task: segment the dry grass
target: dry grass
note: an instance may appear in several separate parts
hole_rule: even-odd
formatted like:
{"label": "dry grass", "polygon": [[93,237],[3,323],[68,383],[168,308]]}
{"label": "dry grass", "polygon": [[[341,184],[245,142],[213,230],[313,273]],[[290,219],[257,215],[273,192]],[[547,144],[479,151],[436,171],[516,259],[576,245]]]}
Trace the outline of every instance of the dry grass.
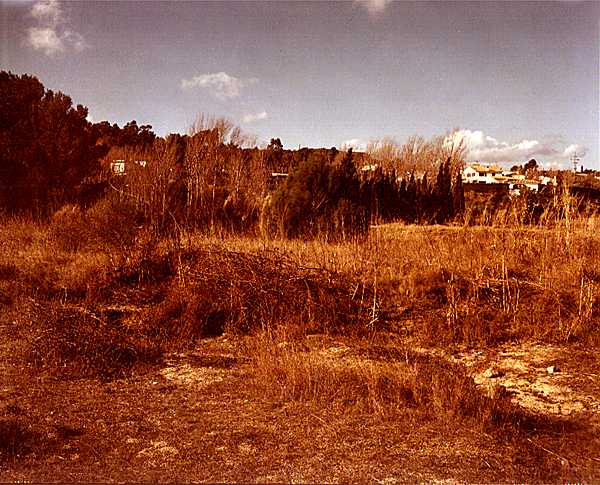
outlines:
{"label": "dry grass", "polygon": [[418,334],[439,341],[473,344],[490,344],[507,338],[526,339],[530,338],[561,342],[576,341],[596,345],[598,337],[597,293],[599,280],[593,269],[598,265],[600,242],[592,228],[583,227],[564,229],[518,227],[508,228],[439,228],[397,227],[393,232],[382,235],[382,250],[390,256],[379,267],[380,281],[385,282],[391,295],[392,311],[405,308],[406,319]]}
{"label": "dry grass", "polygon": [[597,235],[597,221],[592,217],[573,217],[558,224],[539,226],[462,227],[385,225],[373,228],[368,239],[334,244],[317,241],[304,242],[230,238],[225,241],[197,235],[191,236],[185,242],[192,246],[208,244],[225,245],[235,251],[256,254],[266,251],[282,253],[302,267],[314,268],[325,273],[348,275],[355,285],[371,289],[370,320],[374,329],[394,328],[400,332],[414,336],[423,342],[451,344],[489,345],[509,339],[537,339],[550,342],[579,342],[594,346],[599,342],[598,293],[600,278],[595,269],[600,264],[600,239]]}
{"label": "dry grass", "polygon": [[[186,351],[200,344],[203,337],[225,334],[235,342],[246,342],[241,352],[248,359],[243,376],[228,392],[233,396],[243,388],[245,399],[274,403],[277,409],[296,406],[301,419],[315,415],[320,420],[330,419],[321,412],[344,416],[347,434],[353,431],[348,423],[371,419],[362,432],[371,433],[383,426],[411,429],[451,429],[458,436],[493,436],[494,445],[515,456],[510,469],[503,469],[502,479],[558,479],[562,477],[598,477],[591,463],[582,475],[563,471],[554,454],[572,456],[581,443],[566,423],[534,418],[515,406],[501,389],[480,390],[463,367],[410,351],[413,345],[425,343],[446,351],[453,346],[486,347],[505,341],[540,340],[562,344],[573,341],[594,349],[599,345],[598,302],[600,243],[594,218],[573,218],[544,226],[450,227],[374,226],[368,239],[336,243],[265,240],[237,237],[219,238],[193,233],[159,243],[148,235],[138,234],[129,247],[100,251],[93,245],[60,245],[50,229],[24,221],[7,221],[0,229],[0,317],[4,330],[23,349],[28,342],[29,358],[39,365],[25,371],[33,377],[44,375],[67,387],[65,377],[101,377],[117,386],[146,372],[137,364],[159,365],[164,349]],[[22,461],[34,440],[40,424],[35,419],[5,412],[0,425],[3,460]],[[36,407],[50,408],[35,380],[26,406],[34,417]],[[333,430],[326,449],[341,449],[345,438]],[[106,385],[84,379],[88,386],[109,397]],[[318,348],[311,347],[315,333],[332,340]],[[472,473],[469,478],[494,480],[493,469],[485,474]],[[137,398],[144,404],[152,388],[151,380]],[[223,411],[222,427],[236,417]],[[98,445],[109,454],[108,440]],[[213,479],[227,475],[201,475]],[[215,399],[207,389],[206,400]],[[99,458],[90,454],[92,465]]]}
{"label": "dry grass", "polygon": [[[74,343],[94,327],[111,341],[130,332],[119,346],[131,350],[132,325],[123,323],[127,314],[105,316],[105,308],[129,304],[138,305],[137,337],[140,349],[115,353],[146,356],[146,348],[167,343],[171,347],[192,345],[197,338],[229,332],[244,333],[286,326],[302,328],[304,333],[324,332],[367,336],[379,331],[392,331],[428,344],[492,345],[502,341],[535,339],[551,342],[581,342],[595,347],[600,340],[598,300],[600,241],[595,232],[595,219],[573,219],[556,227],[513,226],[509,227],[431,227],[390,225],[373,228],[369,239],[338,243],[260,240],[253,238],[213,238],[191,233],[161,246],[140,238],[130,249],[97,251],[95,246],[73,248],[55,244],[55,224],[49,229],[26,222],[12,221],[5,225],[0,271],[3,301],[9,306],[26,295],[43,308],[44,319],[34,312],[32,326],[41,330],[36,335],[59,343],[65,335],[50,336],[48,329],[70,329]],[[108,350],[105,361],[121,360]],[[81,322],[81,335],[72,330]],[[123,357],[123,362],[135,360]]]}
{"label": "dry grass", "polygon": [[315,407],[326,406],[344,414],[351,413],[376,415],[388,420],[407,419],[455,422],[457,426],[473,426],[484,432],[491,432],[505,440],[513,439],[519,435],[552,428],[554,424],[534,416],[529,412],[512,403],[509,393],[501,386],[479,388],[463,366],[451,363],[446,359],[401,348],[369,344],[357,344],[349,341],[350,346],[333,341],[310,348],[318,340],[299,337],[297,333],[264,333],[251,340],[248,346],[248,353],[252,359],[255,375],[254,385],[264,395],[281,402],[303,402]]}

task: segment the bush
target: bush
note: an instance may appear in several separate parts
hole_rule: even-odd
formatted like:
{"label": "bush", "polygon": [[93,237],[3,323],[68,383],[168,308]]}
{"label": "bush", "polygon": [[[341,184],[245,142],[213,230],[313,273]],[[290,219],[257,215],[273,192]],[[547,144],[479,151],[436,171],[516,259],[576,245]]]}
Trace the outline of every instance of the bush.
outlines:
{"label": "bush", "polygon": [[240,253],[219,248],[209,248],[188,253],[182,257],[182,270],[156,311],[152,311],[148,318],[148,335],[159,336],[171,342],[182,341],[188,343],[200,337],[220,334],[224,331],[235,333],[247,333],[263,328],[273,328],[284,323],[301,326],[305,331],[350,332],[365,332],[369,321],[367,301],[372,302],[372,291],[366,287],[362,300],[354,295],[352,282],[342,275],[323,270],[302,268],[278,253],[256,254]]}
{"label": "bush", "polygon": [[102,199],[85,212],[76,206],[69,205],[62,208],[53,215],[50,225],[50,236],[60,249],[68,251],[76,251],[86,248],[96,249],[113,248],[130,249],[134,242],[138,231],[138,227],[143,221],[134,204],[128,200],[120,200],[115,196]]}
{"label": "bush", "polygon": [[66,205],[53,214],[50,222],[49,233],[50,239],[54,241],[60,249],[67,251],[77,251],[83,247],[89,238],[88,229],[84,216],[84,212],[77,206],[71,205]]}
{"label": "bush", "polygon": [[327,239],[343,239],[366,233],[368,229],[367,209],[363,206],[360,196],[360,183],[350,151],[339,165],[335,166],[318,156],[313,156],[302,162],[273,195],[270,207],[268,207],[270,221],[267,227],[268,234],[286,238],[299,238],[308,239],[323,236]]}
{"label": "bush", "polygon": [[99,316],[90,310],[79,307],[64,307],[54,304],[39,306],[36,317],[38,322],[37,333],[33,339],[30,354],[31,361],[36,365],[57,373],[79,377],[87,376],[109,378],[123,374],[136,363],[159,361],[162,352],[161,348],[136,329],[127,328],[117,320],[101,314]]}
{"label": "bush", "polygon": [[29,423],[20,417],[10,416],[0,416],[0,464],[10,459],[13,459],[30,451],[33,445],[39,442],[41,437],[31,432]]}
{"label": "bush", "polygon": [[89,237],[93,244],[97,247],[107,246],[129,249],[133,244],[138,231],[138,227],[143,223],[143,219],[133,202],[129,199],[120,199],[114,196],[102,199],[86,211],[86,221],[88,225]]}

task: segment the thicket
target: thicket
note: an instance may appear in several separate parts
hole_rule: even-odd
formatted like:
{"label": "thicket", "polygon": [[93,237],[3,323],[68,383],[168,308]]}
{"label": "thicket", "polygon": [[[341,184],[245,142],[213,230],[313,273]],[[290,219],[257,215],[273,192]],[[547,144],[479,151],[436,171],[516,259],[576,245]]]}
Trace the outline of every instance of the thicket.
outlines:
{"label": "thicket", "polygon": [[[199,117],[186,135],[173,134],[165,138],[156,137],[149,125],[138,126],[135,120],[120,128],[105,121],[93,124],[87,120],[87,107],[73,105],[70,97],[46,89],[36,77],[2,71],[0,75],[1,112],[0,127],[0,207],[6,214],[27,214],[46,219],[63,207],[57,217],[70,219],[73,224],[90,207],[95,207],[96,219],[102,219],[102,206],[106,209],[106,223],[111,223],[115,202],[133,210],[120,210],[120,215],[128,213],[133,216],[132,225],[144,225],[157,234],[180,233],[184,228],[215,232],[256,233],[265,209],[273,218],[278,236],[343,238],[365,233],[372,222],[399,220],[410,222],[446,222],[457,212],[450,195],[449,164],[441,164],[436,185],[429,187],[426,174],[418,180],[396,172],[403,163],[398,159],[383,161],[379,155],[373,159],[382,164],[375,173],[357,172],[356,161],[365,162],[365,156],[323,149],[284,150],[280,139],[273,139],[265,149],[256,148],[256,142],[227,120]],[[272,195],[272,205],[264,202],[272,187],[271,173],[275,173],[290,173],[289,180]],[[438,156],[448,151],[438,142],[431,145],[423,144],[420,156]],[[125,164],[126,174],[118,177],[111,169],[116,160]],[[457,164],[456,150],[451,150],[453,169]],[[74,243],[80,227],[69,235]],[[107,196],[110,200],[103,205],[96,202]],[[436,159],[430,158],[430,168],[434,167]],[[121,217],[116,217],[116,225],[122,225]],[[414,154],[403,153],[404,157],[415,158]]]}
{"label": "thicket", "polygon": [[385,171],[379,167],[373,171],[358,170],[353,152],[340,152],[335,149],[303,149],[295,152],[297,165],[279,186],[272,187],[272,167],[281,167],[276,159],[283,156],[283,151],[275,141],[265,150],[243,146],[247,141],[232,124],[223,120],[203,120],[190,135],[172,135],[140,150],[116,148],[109,153],[108,158],[124,160],[129,168],[127,176],[111,177],[110,184],[122,197],[133,201],[150,226],[162,234],[183,229],[199,229],[206,232],[256,233],[258,229],[272,237],[309,238],[320,236],[330,239],[353,237],[365,233],[371,223],[402,220],[406,222],[444,223],[461,214],[464,207],[461,177],[451,180],[457,168],[449,159],[439,165],[436,181],[430,186],[426,172],[419,180],[413,175],[403,179],[394,171]]}
{"label": "thicket", "polygon": [[368,229],[369,220],[367,208],[361,195],[361,182],[352,158],[351,149],[340,160],[336,150],[331,150],[328,159],[324,160],[317,153],[313,153],[307,160],[302,162],[299,166],[274,193],[267,209],[267,229],[269,234],[289,238],[301,237],[310,238],[321,236],[328,238],[340,237],[345,238],[365,233]]}
{"label": "thicket", "polygon": [[370,219],[374,222],[384,222],[403,221],[407,223],[436,224],[442,224],[461,216],[464,210],[464,192],[461,178],[459,173],[452,179],[453,168],[449,157],[447,160],[439,164],[436,180],[434,184],[430,184],[426,172],[418,179],[413,172],[408,179],[399,177],[394,170],[387,173],[379,168],[363,178],[361,186],[362,197],[369,209]]}
{"label": "thicket", "polygon": [[[366,154],[324,149],[285,150],[280,140],[274,137],[264,149],[257,148],[255,140],[227,120],[199,117],[185,135],[173,134],[164,138],[156,137],[149,124],[140,126],[134,120],[121,127],[105,122],[92,124],[87,121],[87,109],[80,105],[74,107],[68,96],[45,89],[35,77],[1,72],[0,77],[1,110],[0,129],[0,210],[8,214],[28,214],[52,219],[56,227],[62,226],[66,246],[84,244],[87,223],[93,228],[106,222],[106,234],[122,235],[126,243],[134,238],[138,228],[143,228],[159,237],[195,230],[213,234],[233,233],[256,235],[260,233],[273,237],[343,239],[366,234],[370,225],[398,221],[421,224],[442,224],[456,220],[474,224],[491,224],[499,218],[512,218],[519,223],[537,224],[552,204],[553,194],[534,196],[530,194],[515,200],[499,197],[482,200],[472,197],[467,211],[460,172],[465,154],[464,144],[452,136],[442,136],[429,141],[414,136],[401,146],[389,138],[371,143]],[[125,165],[125,174],[113,173],[112,166],[117,159]],[[273,177],[273,173],[290,175],[286,177]]]}

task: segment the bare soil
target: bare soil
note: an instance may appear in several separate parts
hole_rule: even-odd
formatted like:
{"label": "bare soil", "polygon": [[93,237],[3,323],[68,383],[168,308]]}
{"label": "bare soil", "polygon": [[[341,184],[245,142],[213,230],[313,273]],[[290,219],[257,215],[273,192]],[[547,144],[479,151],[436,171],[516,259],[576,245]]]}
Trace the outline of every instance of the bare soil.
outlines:
{"label": "bare soil", "polygon": [[[456,351],[444,357],[464,364],[483,388],[500,385],[513,394],[513,400],[537,414],[551,417],[554,426],[541,432],[532,431],[518,438],[481,431],[477,426],[427,418],[418,412],[373,415],[352,408],[266,398],[257,389],[253,367],[242,338],[219,337],[201,340],[191,352],[166,354],[161,365],[135,367],[129,376],[109,381],[94,379],[63,379],[28,369],[22,357],[23,342],[16,338],[14,326],[8,321],[1,327],[0,394],[2,418],[23,425],[18,453],[0,462],[0,481],[133,482],[365,482],[388,483],[420,481],[443,483],[472,482],[596,482],[600,480],[600,404],[599,356],[582,348],[532,344],[506,345],[486,351]],[[360,365],[361,360],[370,359],[366,343],[317,335],[305,338],[305,350],[335,365]],[[434,349],[421,349],[425,352],[442,353]]]}

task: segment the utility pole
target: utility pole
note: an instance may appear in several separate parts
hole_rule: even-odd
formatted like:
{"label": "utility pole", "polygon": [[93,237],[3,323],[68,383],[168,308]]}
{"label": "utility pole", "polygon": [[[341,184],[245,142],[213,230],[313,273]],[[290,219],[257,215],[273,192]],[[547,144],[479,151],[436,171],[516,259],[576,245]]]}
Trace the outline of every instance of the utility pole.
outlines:
{"label": "utility pole", "polygon": [[575,151],[570,159],[573,165],[573,172],[576,173],[577,171],[577,166],[579,161],[581,161],[581,159],[577,154]]}

